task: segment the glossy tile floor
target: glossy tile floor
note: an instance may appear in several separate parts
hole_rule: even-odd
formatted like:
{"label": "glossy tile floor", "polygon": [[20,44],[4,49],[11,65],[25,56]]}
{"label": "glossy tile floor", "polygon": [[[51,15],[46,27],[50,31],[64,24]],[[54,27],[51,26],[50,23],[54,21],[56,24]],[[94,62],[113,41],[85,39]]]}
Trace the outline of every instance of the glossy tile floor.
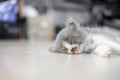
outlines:
{"label": "glossy tile floor", "polygon": [[1,41],[0,44],[0,80],[120,80],[120,56],[113,56],[109,58],[99,57],[100,56],[95,56],[88,54],[73,55],[61,54],[56,54],[48,52],[48,48],[51,43],[43,41],[39,42],[33,41]]}

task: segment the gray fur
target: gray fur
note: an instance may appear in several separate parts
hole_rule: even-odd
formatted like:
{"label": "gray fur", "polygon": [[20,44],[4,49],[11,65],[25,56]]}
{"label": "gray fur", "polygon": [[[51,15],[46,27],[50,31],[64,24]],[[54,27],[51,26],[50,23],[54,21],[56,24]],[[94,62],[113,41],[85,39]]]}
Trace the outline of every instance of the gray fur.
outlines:
{"label": "gray fur", "polygon": [[95,46],[90,46],[88,42],[87,44],[86,38],[92,34],[102,34],[108,37],[109,38],[114,40],[115,39],[113,34],[113,37],[112,34],[107,34],[107,32],[102,30],[102,28],[96,28],[98,27],[94,28],[88,28],[80,26],[73,20],[69,19],[67,22],[66,27],[59,32],[54,43],[53,44],[49,49],[50,52],[59,53],[67,53],[67,48],[65,48],[62,44],[63,40],[64,41],[72,45],[72,44],[76,44],[80,45],[82,50],[81,49],[82,53],[91,53],[95,48]]}

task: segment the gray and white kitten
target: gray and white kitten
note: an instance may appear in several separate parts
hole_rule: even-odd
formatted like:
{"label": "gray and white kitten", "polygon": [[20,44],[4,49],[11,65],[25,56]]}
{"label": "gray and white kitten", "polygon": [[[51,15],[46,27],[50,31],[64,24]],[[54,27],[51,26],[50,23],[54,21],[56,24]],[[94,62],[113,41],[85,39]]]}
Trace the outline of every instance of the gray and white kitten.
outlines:
{"label": "gray and white kitten", "polygon": [[120,54],[120,42],[116,40],[116,36],[112,35],[112,33],[110,34],[106,32],[108,31],[103,31],[102,29],[98,28],[92,28],[80,27],[71,17],[67,22],[66,27],[59,32],[54,43],[53,44],[49,49],[50,52],[59,53],[77,54],[80,53],[93,53],[103,56],[108,56],[112,54]]}

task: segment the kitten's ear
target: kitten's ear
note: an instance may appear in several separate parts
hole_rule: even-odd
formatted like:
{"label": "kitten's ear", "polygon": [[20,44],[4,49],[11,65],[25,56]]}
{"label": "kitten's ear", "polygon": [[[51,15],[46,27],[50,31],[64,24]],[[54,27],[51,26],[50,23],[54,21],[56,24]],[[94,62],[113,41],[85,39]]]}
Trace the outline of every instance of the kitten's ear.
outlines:
{"label": "kitten's ear", "polygon": [[68,27],[73,30],[75,30],[77,25],[75,21],[71,16],[67,21],[67,27]]}

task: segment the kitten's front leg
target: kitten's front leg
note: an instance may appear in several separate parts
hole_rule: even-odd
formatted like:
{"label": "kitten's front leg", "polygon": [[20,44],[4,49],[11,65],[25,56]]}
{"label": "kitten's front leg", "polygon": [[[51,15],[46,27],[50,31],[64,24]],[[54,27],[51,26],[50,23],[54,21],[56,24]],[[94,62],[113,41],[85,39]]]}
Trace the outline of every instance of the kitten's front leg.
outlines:
{"label": "kitten's front leg", "polygon": [[107,57],[111,55],[112,54],[112,50],[110,46],[103,44],[98,46],[97,46],[95,50],[93,52],[98,55],[105,57]]}

